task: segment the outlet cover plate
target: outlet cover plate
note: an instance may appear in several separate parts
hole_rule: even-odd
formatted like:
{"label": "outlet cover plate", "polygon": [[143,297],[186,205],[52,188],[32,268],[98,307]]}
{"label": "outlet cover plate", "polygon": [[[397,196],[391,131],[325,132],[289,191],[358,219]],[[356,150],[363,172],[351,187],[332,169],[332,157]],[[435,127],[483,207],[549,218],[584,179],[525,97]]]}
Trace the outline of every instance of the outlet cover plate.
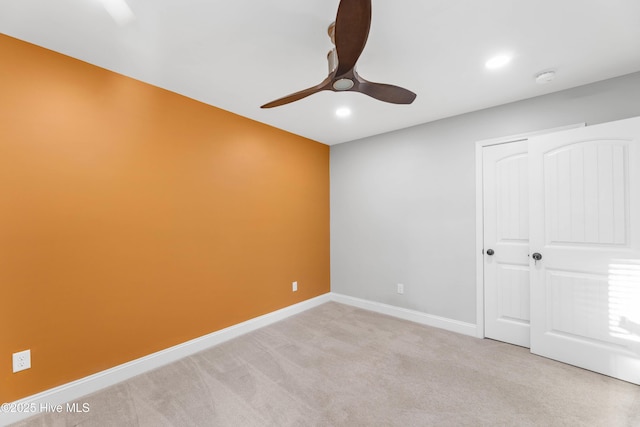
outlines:
{"label": "outlet cover plate", "polygon": [[19,372],[31,368],[31,357],[30,350],[26,350],[21,352],[15,353],[13,355],[13,373]]}
{"label": "outlet cover plate", "polygon": [[292,291],[295,292],[298,290],[298,283],[299,282],[295,281],[293,282],[292,283]]}

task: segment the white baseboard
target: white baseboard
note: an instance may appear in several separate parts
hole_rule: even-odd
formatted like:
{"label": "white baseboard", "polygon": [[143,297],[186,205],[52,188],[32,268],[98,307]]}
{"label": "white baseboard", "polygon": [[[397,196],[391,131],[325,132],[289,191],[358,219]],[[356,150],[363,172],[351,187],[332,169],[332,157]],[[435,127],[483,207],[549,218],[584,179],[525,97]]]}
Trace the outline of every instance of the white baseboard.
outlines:
{"label": "white baseboard", "polygon": [[95,374],[11,403],[15,407],[28,408],[30,412],[0,412],[0,427],[18,422],[41,412],[41,408],[49,408],[79,399],[87,395],[199,352],[211,347],[313,308],[330,301],[336,302],[426,325],[476,337],[476,325],[385,304],[334,293],[328,293],[270,313],[269,313],[155,353]]}
{"label": "white baseboard", "polygon": [[438,328],[470,336],[477,337],[476,325],[451,319],[433,315],[417,311],[381,303],[362,299],[335,293],[331,293],[331,300],[336,302],[395,317],[421,324]]}
{"label": "white baseboard", "polygon": [[328,293],[311,299],[252,319],[149,355],[95,374],[11,403],[14,408],[25,408],[29,411],[25,413],[0,411],[0,426],[5,426],[28,418],[41,412],[39,409],[64,404],[149,371],[173,362],[229,340],[300,313],[330,301],[332,296]]}

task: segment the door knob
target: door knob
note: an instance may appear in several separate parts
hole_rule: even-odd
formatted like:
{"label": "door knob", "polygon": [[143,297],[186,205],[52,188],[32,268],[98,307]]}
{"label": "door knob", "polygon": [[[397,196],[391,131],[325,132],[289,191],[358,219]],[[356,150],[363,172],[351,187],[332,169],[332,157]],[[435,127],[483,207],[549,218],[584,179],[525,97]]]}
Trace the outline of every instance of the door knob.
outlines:
{"label": "door knob", "polygon": [[493,253],[495,253],[493,249],[489,249],[486,251],[487,255],[491,256],[495,254]]}
{"label": "door knob", "polygon": [[542,259],[542,255],[541,254],[536,252],[537,253],[533,253],[532,258],[536,261],[538,261]]}

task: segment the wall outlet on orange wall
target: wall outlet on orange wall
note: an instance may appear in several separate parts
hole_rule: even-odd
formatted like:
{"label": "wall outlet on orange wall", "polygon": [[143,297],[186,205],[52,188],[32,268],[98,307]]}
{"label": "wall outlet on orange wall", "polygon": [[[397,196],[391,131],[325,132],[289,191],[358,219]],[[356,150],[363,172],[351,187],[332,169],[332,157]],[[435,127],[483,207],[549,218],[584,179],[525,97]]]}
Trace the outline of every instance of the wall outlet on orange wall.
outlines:
{"label": "wall outlet on orange wall", "polygon": [[13,354],[13,373],[19,372],[31,368],[31,358],[30,349],[19,352]]}
{"label": "wall outlet on orange wall", "polygon": [[292,291],[295,292],[298,290],[298,283],[299,282],[295,281],[293,282],[292,283]]}

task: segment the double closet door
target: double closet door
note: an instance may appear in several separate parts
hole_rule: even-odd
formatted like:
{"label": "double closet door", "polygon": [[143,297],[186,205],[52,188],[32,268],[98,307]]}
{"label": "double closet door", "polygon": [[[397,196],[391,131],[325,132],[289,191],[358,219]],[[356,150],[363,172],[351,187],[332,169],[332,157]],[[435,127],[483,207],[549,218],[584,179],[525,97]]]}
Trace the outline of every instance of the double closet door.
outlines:
{"label": "double closet door", "polygon": [[640,117],[532,137],[525,140],[483,147],[483,174],[484,304],[485,336],[530,348],[531,352],[631,382],[640,384]]}

